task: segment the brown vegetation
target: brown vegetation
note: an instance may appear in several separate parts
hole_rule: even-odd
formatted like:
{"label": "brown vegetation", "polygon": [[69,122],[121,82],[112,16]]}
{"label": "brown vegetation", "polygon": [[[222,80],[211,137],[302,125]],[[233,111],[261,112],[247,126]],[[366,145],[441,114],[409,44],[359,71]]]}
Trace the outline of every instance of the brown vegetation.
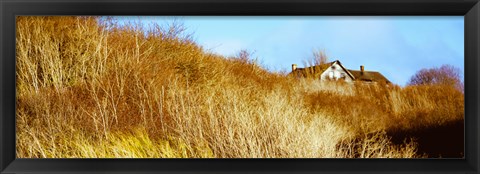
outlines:
{"label": "brown vegetation", "polygon": [[93,158],[100,157],[175,158],[180,157],[213,158],[296,158],[350,158],[354,157],[377,158],[402,158],[423,157],[422,152],[418,154],[414,140],[398,144],[391,141],[388,132],[438,126],[454,121],[463,120],[463,94],[452,87],[439,85],[412,86],[404,88],[382,84],[361,84],[323,83],[310,79],[296,79],[280,74],[269,72],[251,60],[245,52],[234,58],[228,58],[204,52],[202,48],[180,32],[184,29],[179,24],[164,28],[158,25],[146,30],[138,24],[118,25],[111,19],[104,20],[94,17],[17,17],[16,51],[17,69],[17,158]]}

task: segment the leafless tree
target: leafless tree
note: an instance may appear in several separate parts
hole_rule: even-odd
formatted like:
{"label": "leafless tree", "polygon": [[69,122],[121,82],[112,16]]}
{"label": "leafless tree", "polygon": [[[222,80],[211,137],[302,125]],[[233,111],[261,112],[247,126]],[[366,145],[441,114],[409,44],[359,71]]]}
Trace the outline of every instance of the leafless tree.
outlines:
{"label": "leafless tree", "polygon": [[306,67],[308,67],[320,65],[327,63],[328,59],[328,57],[325,52],[324,50],[316,49],[314,49],[312,53],[313,53],[311,58],[310,56],[307,60],[303,60],[303,65]]}
{"label": "leafless tree", "polygon": [[314,65],[319,65],[327,63],[328,59],[328,58],[325,53],[325,51],[320,51],[322,50],[315,49],[313,52],[313,57]]}
{"label": "leafless tree", "polygon": [[463,91],[463,83],[460,76],[460,69],[455,67],[451,65],[446,64],[438,68],[436,67],[428,69],[422,69],[412,76],[408,83],[408,85],[422,85],[426,84],[441,85],[445,85],[452,86],[462,91]]}

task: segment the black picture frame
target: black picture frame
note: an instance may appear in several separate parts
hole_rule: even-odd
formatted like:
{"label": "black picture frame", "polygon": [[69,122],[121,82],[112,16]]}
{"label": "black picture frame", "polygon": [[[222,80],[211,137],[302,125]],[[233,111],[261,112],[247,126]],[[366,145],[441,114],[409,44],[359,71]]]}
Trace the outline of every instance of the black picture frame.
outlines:
{"label": "black picture frame", "polygon": [[[480,123],[478,118],[480,65],[478,60],[480,56],[480,5],[479,0],[0,0],[0,9],[1,17],[0,24],[1,52],[0,70],[0,173],[7,173],[188,173],[369,173],[479,173],[480,167],[479,154],[479,129]],[[465,24],[465,159],[459,159],[15,159],[15,19],[17,15],[174,15],[245,15],[249,16],[278,15],[290,16],[307,15],[404,15],[412,16],[419,15],[457,15],[464,16]]]}

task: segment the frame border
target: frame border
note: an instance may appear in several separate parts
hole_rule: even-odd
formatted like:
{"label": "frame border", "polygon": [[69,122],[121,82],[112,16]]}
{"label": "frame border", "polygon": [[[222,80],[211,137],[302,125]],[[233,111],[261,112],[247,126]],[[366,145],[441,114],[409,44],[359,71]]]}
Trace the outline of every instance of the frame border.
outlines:
{"label": "frame border", "polygon": [[[480,74],[479,68],[480,48],[480,5],[479,0],[327,0],[210,0],[101,0],[0,0],[0,57],[0,173],[139,173],[293,173],[371,173],[375,172],[388,173],[424,173],[428,172],[443,173],[479,173],[480,160],[479,129],[478,109],[480,96],[478,95]],[[15,49],[15,19],[17,15],[171,15],[201,15],[208,16],[221,15],[244,16],[263,16],[267,15],[292,16],[321,15],[336,15],[340,16],[349,15],[400,15],[404,16],[421,15],[457,15],[464,16],[465,24],[465,105],[465,159],[459,159],[15,159],[15,152]]]}

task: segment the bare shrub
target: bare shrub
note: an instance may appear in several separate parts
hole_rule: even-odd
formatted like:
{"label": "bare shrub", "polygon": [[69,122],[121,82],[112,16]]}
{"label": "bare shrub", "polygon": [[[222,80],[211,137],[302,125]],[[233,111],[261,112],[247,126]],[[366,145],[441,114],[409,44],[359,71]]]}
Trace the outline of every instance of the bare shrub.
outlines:
{"label": "bare shrub", "polygon": [[410,85],[445,85],[454,87],[461,91],[463,91],[463,83],[460,77],[460,69],[457,68],[451,65],[442,65],[442,66],[438,68],[436,67],[428,69],[422,69],[415,74],[411,78],[407,84]]}

